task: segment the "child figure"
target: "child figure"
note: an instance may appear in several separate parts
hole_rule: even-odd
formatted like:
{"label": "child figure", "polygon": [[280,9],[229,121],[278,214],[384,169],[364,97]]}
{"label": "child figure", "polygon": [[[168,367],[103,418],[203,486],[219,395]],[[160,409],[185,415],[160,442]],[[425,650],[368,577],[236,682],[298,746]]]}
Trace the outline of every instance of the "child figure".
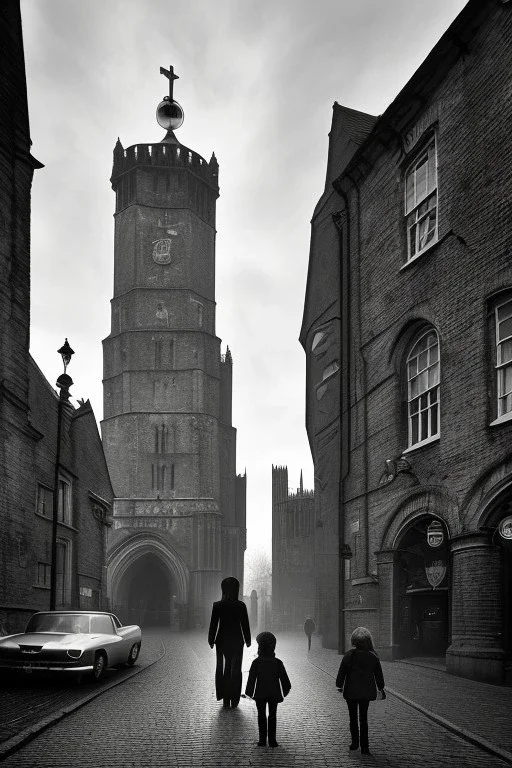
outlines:
{"label": "child figure", "polygon": [[[277,747],[276,730],[277,706],[289,692],[291,687],[283,662],[275,657],[276,637],[270,632],[265,631],[259,634],[256,638],[258,646],[258,657],[251,663],[245,694],[255,699],[258,713],[258,721],[259,737],[258,746],[266,746],[268,732],[268,743],[270,747]],[[266,713],[268,703],[268,724]]]}

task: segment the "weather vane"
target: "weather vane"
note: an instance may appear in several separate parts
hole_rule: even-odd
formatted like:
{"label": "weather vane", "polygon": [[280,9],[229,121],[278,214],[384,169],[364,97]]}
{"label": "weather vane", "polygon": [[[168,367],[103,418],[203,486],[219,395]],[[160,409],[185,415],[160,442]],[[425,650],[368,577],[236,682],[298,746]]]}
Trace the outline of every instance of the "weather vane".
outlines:
{"label": "weather vane", "polygon": [[163,97],[162,102],[158,105],[156,113],[156,119],[160,126],[169,131],[174,131],[182,125],[184,120],[184,112],[182,107],[174,100],[173,93],[174,80],[179,79],[179,76],[174,73],[173,67],[171,64],[168,70],[160,66],[160,74],[162,74],[169,80],[169,95]]}

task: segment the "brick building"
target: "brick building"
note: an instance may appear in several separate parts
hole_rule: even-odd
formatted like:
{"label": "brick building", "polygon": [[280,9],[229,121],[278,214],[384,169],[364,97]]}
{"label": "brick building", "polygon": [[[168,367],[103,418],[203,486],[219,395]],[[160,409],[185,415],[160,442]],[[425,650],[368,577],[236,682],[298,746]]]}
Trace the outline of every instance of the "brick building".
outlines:
{"label": "brick building", "polygon": [[[384,114],[378,118],[334,104],[325,189],[312,219],[311,251],[301,341],[307,356],[307,427],[314,460],[319,516],[329,537],[315,543],[320,568],[322,548],[329,546],[329,567],[319,572],[320,626],[345,649],[354,626],[368,625],[384,658],[445,653],[448,672],[494,682],[510,679],[512,652],[512,431],[512,239],[511,235],[512,161],[508,151],[511,119],[512,5],[496,0],[471,0]],[[336,626],[322,624],[322,607],[337,598]]]}
{"label": "brick building", "polygon": [[[15,630],[23,626],[30,613],[49,606],[53,496],[56,455],[58,397],[29,354],[30,314],[30,199],[33,170],[42,166],[31,154],[21,22],[18,0],[7,0],[0,9],[0,70],[2,74],[0,94],[0,220],[3,231],[0,243],[0,481],[0,619],[1,631]],[[76,409],[64,403],[59,482],[59,521],[57,533],[57,606],[104,607],[106,598],[105,557],[106,535],[105,530],[112,493],[98,430],[89,402]]]}
{"label": "brick building", "polygon": [[138,621],[164,623],[176,627],[204,625],[209,617],[212,601],[220,596],[220,579],[231,574],[242,582],[246,531],[246,476],[236,476],[236,431],[232,425],[232,359],[229,347],[222,356],[215,330],[215,211],[218,194],[218,164],[214,154],[209,162],[179,143],[171,129],[161,142],[124,147],[117,140],[111,182],[116,195],[114,273],[111,334],[104,340],[104,401],[103,440],[115,492],[114,525],[109,544],[109,580],[113,606],[124,606]]}
{"label": "brick building", "polygon": [[299,487],[294,491],[288,488],[288,467],[273,467],[272,466],[272,624],[276,629],[287,630],[302,627],[306,617],[314,618],[315,600],[313,531],[315,516],[315,505],[314,492],[303,488],[302,472]]}

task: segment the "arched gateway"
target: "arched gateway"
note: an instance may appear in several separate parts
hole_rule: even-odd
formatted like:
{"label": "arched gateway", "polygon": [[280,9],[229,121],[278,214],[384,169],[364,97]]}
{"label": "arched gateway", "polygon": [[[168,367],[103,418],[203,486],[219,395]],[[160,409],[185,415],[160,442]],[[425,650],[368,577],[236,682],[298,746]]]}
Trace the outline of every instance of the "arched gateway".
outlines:
{"label": "arched gateway", "polygon": [[401,658],[411,656],[444,656],[449,645],[451,628],[451,590],[450,539],[458,531],[459,519],[457,504],[450,496],[435,489],[414,494],[398,508],[384,533],[381,549],[377,554],[379,589],[379,626],[380,648],[383,658]]}
{"label": "arched gateway", "polygon": [[184,624],[184,612],[188,599],[189,577],[188,569],[182,559],[162,538],[145,534],[132,537],[123,543],[111,555],[108,566],[108,582],[113,611],[119,614],[126,623],[137,623],[141,625],[160,625],[178,629]]}

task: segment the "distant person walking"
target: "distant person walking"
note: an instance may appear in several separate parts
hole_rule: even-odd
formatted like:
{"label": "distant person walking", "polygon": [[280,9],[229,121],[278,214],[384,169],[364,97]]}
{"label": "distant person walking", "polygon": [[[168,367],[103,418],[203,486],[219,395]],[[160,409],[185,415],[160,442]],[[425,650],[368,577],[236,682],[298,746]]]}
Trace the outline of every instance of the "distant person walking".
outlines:
{"label": "distant person walking", "polygon": [[343,693],[349,710],[351,739],[350,750],[356,750],[360,745],[362,754],[370,754],[368,732],[368,721],[367,716],[370,701],[377,699],[377,687],[381,693],[380,698],[386,698],[384,690],[384,679],[380,662],[374,648],[371,633],[365,627],[359,627],[352,632],[351,640],[352,648],[343,656],[336,680],[336,685]]}
{"label": "distant person walking", "polygon": [[[264,631],[255,638],[258,644],[258,657],[251,663],[245,694],[255,699],[258,714],[259,746],[266,746],[268,737],[268,743],[270,747],[277,747],[276,735],[277,719],[277,706],[291,690],[291,684],[282,661],[275,657],[276,637],[270,632]],[[268,704],[268,720],[265,712]]]}
{"label": "distant person walking", "polygon": [[308,616],[305,621],[304,626],[304,630],[306,635],[308,639],[308,653],[311,648],[311,638],[316,628],[314,620]]}
{"label": "distant person walking", "polygon": [[241,696],[243,644],[244,640],[248,648],[251,644],[251,636],[246,604],[238,599],[239,587],[239,581],[233,577],[227,577],[221,582],[222,600],[213,603],[211,619],[208,636],[208,642],[211,648],[216,647],[217,660],[215,678],[217,700],[223,699],[224,708],[237,707]]}

